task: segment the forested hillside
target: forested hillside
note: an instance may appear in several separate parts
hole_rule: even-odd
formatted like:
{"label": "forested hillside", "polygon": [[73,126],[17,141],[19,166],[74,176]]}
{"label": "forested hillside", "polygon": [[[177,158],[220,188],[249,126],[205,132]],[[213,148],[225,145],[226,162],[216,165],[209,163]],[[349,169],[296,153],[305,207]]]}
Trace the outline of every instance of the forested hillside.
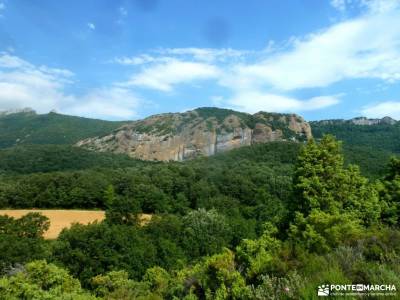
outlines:
{"label": "forested hillside", "polygon": [[[86,151],[89,169],[76,171],[64,171],[66,166],[61,163],[71,161],[71,166],[75,166],[74,158],[79,162],[85,162],[85,156],[66,151],[62,161],[52,160],[52,155],[41,167],[32,160],[32,165],[27,164],[25,169],[15,161],[10,159],[7,166],[9,171],[15,166],[19,174],[3,176],[0,188],[0,202],[2,207],[12,207],[27,208],[31,207],[50,208],[104,208],[106,200],[104,194],[110,185],[114,187],[114,191],[118,197],[136,197],[145,212],[154,213],[163,213],[199,207],[200,203],[206,207],[213,207],[212,202],[229,197],[239,200],[243,200],[242,204],[254,209],[253,200],[258,192],[263,197],[287,193],[290,189],[290,177],[300,145],[292,142],[276,142],[238,149],[227,153],[207,158],[202,158],[184,163],[157,163],[137,161],[128,158],[103,154],[93,155]],[[34,173],[35,168],[41,168],[43,172],[48,162],[47,170],[58,168],[57,172]],[[27,162],[31,160],[31,156],[22,156],[26,153],[22,151],[21,160]],[[114,168],[107,168],[108,159],[113,163]],[[58,152],[50,152],[56,158]],[[11,152],[15,158],[15,149]],[[93,169],[93,163],[99,164]],[[25,173],[21,174],[22,169]]]}
{"label": "forested hillside", "polygon": [[33,111],[26,110],[22,112],[6,114],[0,115],[0,148],[4,148],[24,144],[67,144],[71,145],[82,139],[107,133],[121,126],[124,122],[115,122],[64,115],[53,112],[46,114],[37,114]]}
{"label": "forested hillside", "polygon": [[[340,144],[333,137],[325,136],[318,144],[311,140],[307,145],[291,142],[276,142],[246,147],[212,157],[197,159],[183,163],[136,163],[128,167],[96,168],[74,171],[60,170],[56,172],[24,174],[4,174],[1,179],[0,192],[1,207],[86,208],[106,210],[106,221],[89,225],[74,225],[61,233],[57,240],[45,241],[41,235],[49,227],[46,218],[35,213],[19,219],[0,216],[0,269],[3,276],[0,280],[0,299],[142,299],[314,299],[318,285],[330,283],[383,282],[400,286],[400,267],[399,198],[400,162],[394,158],[387,167],[388,173],[377,181],[368,181],[355,166],[345,166]],[[154,214],[149,224],[141,225],[137,218],[141,212]]]}
{"label": "forested hillside", "polygon": [[[34,140],[0,150],[0,208],[85,209],[105,210],[105,221],[85,225],[74,224],[70,229],[64,229],[56,240],[45,240],[42,235],[50,225],[46,217],[33,213],[19,219],[0,216],[0,299],[275,299],[314,299],[318,285],[330,283],[383,282],[400,286],[400,222],[400,161],[389,156],[397,153],[397,125],[314,124],[313,128],[316,139],[307,142],[279,141],[255,144],[207,157],[200,157],[183,162],[153,162],[137,160],[121,154],[91,152],[56,139],[48,139],[41,145],[38,130]],[[149,223],[142,224],[139,219],[141,212],[153,215]],[[343,142],[324,134],[330,132],[342,138]],[[70,134],[67,140],[72,141],[78,136]],[[379,141],[368,143],[376,134]]]}
{"label": "forested hillside", "polygon": [[55,171],[82,170],[92,168],[117,168],[130,167],[147,164],[145,162],[133,159],[123,154],[102,153],[94,152],[68,145],[19,145],[10,148],[0,149],[0,173],[9,174],[28,174],[42,172],[42,173]]}
{"label": "forested hillside", "polygon": [[381,176],[386,172],[386,165],[391,156],[400,154],[400,122],[393,124],[389,124],[385,123],[369,125],[356,125],[349,121],[337,121],[322,121],[310,122],[314,138],[319,139],[325,134],[331,134],[343,142],[343,149],[345,156],[347,162],[357,164],[367,176],[374,178]]}

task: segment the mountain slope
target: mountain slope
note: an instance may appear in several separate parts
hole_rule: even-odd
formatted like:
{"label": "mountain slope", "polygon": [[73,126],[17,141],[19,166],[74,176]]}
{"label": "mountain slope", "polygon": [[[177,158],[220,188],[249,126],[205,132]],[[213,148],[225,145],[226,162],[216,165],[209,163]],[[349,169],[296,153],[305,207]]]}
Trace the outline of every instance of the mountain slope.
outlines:
{"label": "mountain slope", "polygon": [[145,162],[133,159],[124,154],[103,153],[99,153],[68,145],[20,145],[4,149],[0,149],[0,174],[28,174],[40,172],[40,173],[49,172],[60,171],[81,170],[95,168],[120,168],[135,167],[151,162]]}
{"label": "mountain slope", "polygon": [[400,123],[392,119],[389,120],[385,118],[381,119],[377,119],[356,118],[347,121],[341,120],[329,120],[310,122],[313,132],[313,136],[317,139],[328,133],[334,135],[345,144],[353,146],[364,146],[396,153],[400,153]]}
{"label": "mountain slope", "polygon": [[23,144],[73,144],[82,139],[93,136],[101,135],[109,132],[121,126],[124,122],[115,122],[100,120],[64,115],[52,112],[45,114],[37,114],[33,110],[25,110],[14,113],[4,113],[0,114],[0,148],[5,148]]}
{"label": "mountain slope", "polygon": [[200,156],[207,156],[248,145],[276,141],[303,141],[312,137],[309,124],[299,116],[292,114],[281,114],[261,112],[252,115],[231,110],[215,108],[201,108],[183,113],[173,113],[157,115],[141,120],[127,124],[107,135],[83,140],[78,142],[78,146],[88,149],[103,152],[125,153],[132,157],[148,160],[155,160],[166,161],[173,160],[180,161]]}
{"label": "mountain slope", "polygon": [[391,156],[400,154],[400,123],[388,117],[380,119],[369,119],[361,117],[348,120],[327,120],[310,122],[314,137],[317,139],[321,138],[324,134],[331,134],[343,142],[343,150],[345,155],[346,161],[359,165],[364,174],[370,177],[377,178],[381,176],[385,173],[385,169]]}

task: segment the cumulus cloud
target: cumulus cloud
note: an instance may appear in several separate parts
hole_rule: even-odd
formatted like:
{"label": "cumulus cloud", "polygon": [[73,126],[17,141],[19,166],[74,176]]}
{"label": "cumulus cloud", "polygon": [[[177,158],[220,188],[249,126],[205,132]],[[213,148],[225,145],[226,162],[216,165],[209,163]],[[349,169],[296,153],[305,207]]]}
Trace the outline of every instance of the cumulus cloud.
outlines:
{"label": "cumulus cloud", "polygon": [[306,88],[324,87],[343,80],[359,78],[376,78],[388,81],[396,81],[400,79],[400,30],[400,12],[397,8],[393,10],[389,10],[378,14],[368,14],[353,20],[344,21],[322,31],[297,40],[293,42],[292,49],[274,54],[254,64],[247,64],[237,66],[229,84],[235,85],[236,80],[238,84],[245,84],[255,86],[268,84],[275,88],[282,90],[290,90]]}
{"label": "cumulus cloud", "polygon": [[141,72],[134,74],[130,80],[121,84],[124,86],[138,86],[166,92],[172,91],[173,87],[178,84],[194,82],[195,81],[217,78],[220,74],[219,69],[212,65],[206,63],[186,61],[182,61],[175,59],[171,59],[164,63],[160,63],[144,68]]}
{"label": "cumulus cloud", "polygon": [[369,117],[372,118],[381,118],[387,116],[389,116],[398,120],[400,120],[400,101],[387,101],[385,102],[377,103],[377,104],[369,106],[364,107],[361,112],[363,116]]}
{"label": "cumulus cloud", "polygon": [[71,71],[63,69],[51,68],[47,66],[36,66],[16,56],[5,53],[0,53],[0,111],[31,107],[40,113],[45,113],[53,109],[60,112],[82,116],[112,119],[127,119],[135,117],[138,106],[142,103],[140,98],[126,88],[122,88],[111,85],[107,87],[90,90],[86,93],[79,95],[68,93],[68,88],[73,82],[74,75]]}
{"label": "cumulus cloud", "polygon": [[58,69],[54,69],[45,67],[37,67],[26,61],[18,57],[3,53],[0,56],[0,110],[5,110],[17,108],[34,106],[40,112],[46,111],[50,108],[58,108],[57,99],[61,99],[67,97],[62,93],[63,88],[73,75],[70,71]]}
{"label": "cumulus cloud", "polygon": [[140,98],[131,92],[130,90],[118,87],[105,88],[95,89],[80,97],[75,97],[71,99],[72,101],[63,110],[63,112],[73,115],[82,115],[92,117],[105,117],[108,119],[124,119],[126,120],[137,117],[136,111],[143,102]]}
{"label": "cumulus cloud", "polygon": [[[328,87],[343,81],[357,79],[375,79],[385,84],[398,82],[400,78],[400,8],[400,0],[387,1],[379,0],[332,0],[331,5],[342,12],[355,5],[363,8],[359,14],[351,19],[345,19],[328,27],[304,36],[294,37],[281,43],[269,42],[267,47],[258,51],[246,51],[228,48],[160,48],[135,56],[125,56],[114,58],[112,62],[123,66],[132,72],[124,80],[91,90],[82,95],[67,93],[68,87],[73,81],[74,76],[71,71],[34,65],[14,55],[0,52],[0,109],[13,108],[17,105],[22,106],[32,106],[42,112],[54,108],[60,111],[81,115],[113,118],[129,118],[135,114],[143,99],[131,90],[151,89],[161,92],[171,92],[183,85],[197,85],[203,82],[211,83],[219,95],[209,99],[220,105],[250,112],[262,110],[282,112],[297,112],[327,108],[340,102],[340,95],[318,94],[306,99],[292,96],[305,89]],[[363,107],[366,116],[373,116],[374,112],[396,111],[399,102],[383,102],[372,107]],[[95,24],[88,23],[89,28],[95,30]],[[124,10],[119,10],[119,16],[126,15]]]}
{"label": "cumulus cloud", "polygon": [[23,60],[18,57],[4,53],[0,53],[0,68],[33,68],[33,65]]}
{"label": "cumulus cloud", "polygon": [[282,112],[295,112],[307,111],[325,108],[339,103],[339,96],[334,95],[314,97],[309,99],[301,100],[291,97],[275,94],[267,93],[263,93],[256,91],[239,93],[227,101],[234,109],[254,113],[259,111]]}
{"label": "cumulus cloud", "polygon": [[343,20],[323,29],[304,36],[294,37],[281,43],[270,42],[266,48],[259,51],[247,51],[231,49],[199,48],[160,48],[138,56],[117,58],[114,62],[132,67],[132,78],[123,84],[167,92],[172,90],[180,84],[187,84],[195,81],[211,79],[220,87],[233,96],[225,100],[225,105],[232,105],[249,111],[252,105],[275,111],[289,110],[320,109],[339,103],[338,97],[329,95],[318,95],[312,99],[301,100],[285,96],[302,89],[327,87],[342,81],[356,79],[377,79],[387,83],[400,81],[400,5],[400,1],[364,0],[333,0],[330,4],[339,10],[345,10],[350,6],[357,6],[363,8],[358,16],[351,19]]}

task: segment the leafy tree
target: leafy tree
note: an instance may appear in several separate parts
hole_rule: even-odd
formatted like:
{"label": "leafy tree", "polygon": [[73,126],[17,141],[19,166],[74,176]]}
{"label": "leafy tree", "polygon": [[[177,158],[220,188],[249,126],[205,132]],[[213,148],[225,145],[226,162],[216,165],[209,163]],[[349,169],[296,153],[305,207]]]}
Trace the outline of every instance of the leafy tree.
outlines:
{"label": "leafy tree", "polygon": [[150,240],[137,227],[122,225],[109,225],[106,223],[85,225],[75,224],[69,229],[64,229],[61,233],[54,247],[53,259],[62,264],[70,270],[72,274],[81,280],[86,287],[89,283],[91,278],[99,274],[103,274],[109,271],[118,270],[126,270],[131,278],[138,279],[144,274],[147,268],[153,266],[155,263],[156,250]]}
{"label": "leafy tree", "polygon": [[182,243],[182,232],[184,229],[182,219],[174,215],[164,215],[160,216],[154,215],[151,220],[150,223],[143,227],[143,229],[156,249],[156,265],[160,266],[168,270],[174,270],[183,267],[183,265],[187,260]]}
{"label": "leafy tree", "polygon": [[50,225],[49,219],[41,214],[36,212],[32,212],[27,214],[16,220],[14,229],[17,235],[22,237],[33,238],[41,238],[45,232],[49,229]]}
{"label": "leafy tree", "polygon": [[160,267],[156,266],[148,269],[142,279],[142,283],[143,281],[149,288],[153,295],[156,295],[160,296],[160,299],[166,297],[164,296],[168,294],[171,284],[171,280],[172,280],[170,275],[167,271]]}
{"label": "leafy tree", "polygon": [[4,277],[0,278],[0,299],[4,300],[19,299],[30,299],[45,300],[49,299],[68,300],[91,300],[98,299],[82,289],[78,280],[70,276],[67,271],[52,264],[47,264],[46,261],[40,260],[28,263],[24,268],[24,269],[9,277]]}
{"label": "leafy tree", "polygon": [[151,293],[149,284],[146,282],[139,282],[129,279],[129,274],[125,271],[112,271],[102,275],[97,275],[91,279],[91,286],[93,287],[94,293],[98,296],[108,300],[118,300],[143,299],[161,300],[161,298]]}
{"label": "leafy tree", "polygon": [[220,214],[215,210],[199,209],[191,212],[183,218],[184,225],[183,238],[183,246],[188,255],[192,257],[198,257],[213,254],[218,252],[225,246],[227,246],[231,238],[230,235],[230,228],[224,216]]}
{"label": "leafy tree", "polygon": [[284,277],[279,277],[268,275],[261,275],[261,283],[256,287],[253,286],[253,299],[261,300],[268,299],[274,300],[287,299],[301,299],[301,290],[304,285],[304,279],[300,275],[295,272],[293,272]]}
{"label": "leafy tree", "polygon": [[358,220],[353,218],[353,216],[347,213],[339,214],[331,214],[315,209],[306,217],[301,213],[297,213],[293,223],[290,225],[289,232],[289,236],[291,240],[295,245],[306,248],[308,250],[317,253],[326,253],[331,249],[337,247],[342,244],[350,244],[363,237],[364,231]]}
{"label": "leafy tree", "polygon": [[31,261],[32,260],[46,258],[49,254],[49,247],[42,237],[42,234],[49,228],[49,222],[48,218],[38,213],[30,213],[18,219],[6,216],[0,216],[0,273],[4,273],[8,268]]}
{"label": "leafy tree", "polygon": [[380,213],[380,209],[376,190],[360,174],[358,168],[351,166],[345,169],[340,144],[331,136],[327,135],[323,137],[319,145],[312,140],[304,147],[299,156],[294,179],[296,198],[293,211],[295,212],[294,222],[291,226],[291,237],[296,241],[302,240],[307,248],[311,250],[318,250],[314,247],[319,247],[320,251],[326,251],[347,235],[352,236],[360,233],[360,225],[370,225],[376,223]]}
{"label": "leafy tree", "polygon": [[377,183],[377,188],[379,192],[381,208],[382,210],[381,218],[383,222],[389,225],[394,226],[400,226],[400,159],[392,158],[389,165],[388,172],[387,176],[381,181]]}
{"label": "leafy tree", "polygon": [[122,225],[138,225],[139,221],[140,212],[140,208],[139,204],[136,199],[115,195],[114,187],[110,185],[105,192],[105,200],[107,207],[105,217],[106,215],[106,222],[111,224]]}
{"label": "leafy tree", "polygon": [[264,231],[261,237],[254,240],[244,239],[240,245],[236,248],[237,254],[237,259],[248,279],[252,280],[259,275],[267,271],[273,258],[281,246],[281,242],[273,236],[277,234],[277,228],[270,223],[266,223],[264,226]]}
{"label": "leafy tree", "polygon": [[354,166],[344,167],[343,158],[341,152],[340,143],[335,140],[332,136],[327,135],[321,140],[320,145],[311,140],[303,149],[300,154],[296,169],[294,180],[295,189],[296,193],[295,210],[308,215],[312,209],[317,209],[329,213],[334,214],[345,211],[360,217],[365,224],[371,224],[375,222],[379,215],[379,205],[376,191],[374,190],[373,186],[369,185],[367,180],[360,175],[358,168]]}
{"label": "leafy tree", "polygon": [[187,299],[215,299],[219,300],[226,299],[251,299],[250,294],[250,289],[246,286],[244,278],[241,275],[235,268],[235,256],[230,250],[226,249],[221,253],[214,255],[205,259],[191,268],[187,268],[180,271],[177,275],[175,287],[170,288],[176,297]]}

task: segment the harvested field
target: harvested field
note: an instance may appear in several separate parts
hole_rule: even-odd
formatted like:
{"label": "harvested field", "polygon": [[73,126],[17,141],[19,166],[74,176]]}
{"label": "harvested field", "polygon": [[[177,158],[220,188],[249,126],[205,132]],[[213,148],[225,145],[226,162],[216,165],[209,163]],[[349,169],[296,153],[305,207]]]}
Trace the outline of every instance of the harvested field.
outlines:
{"label": "harvested field", "polygon": [[[15,218],[19,218],[25,215],[30,212],[38,212],[49,218],[50,222],[50,227],[48,231],[44,233],[44,238],[49,239],[53,239],[57,238],[59,234],[64,228],[68,228],[74,223],[87,224],[96,221],[101,222],[105,217],[105,211],[74,210],[53,210],[31,209],[15,209],[8,209],[6,210],[0,210],[0,215],[7,215]],[[152,215],[144,214],[141,217],[142,224],[145,224],[150,221]]]}

